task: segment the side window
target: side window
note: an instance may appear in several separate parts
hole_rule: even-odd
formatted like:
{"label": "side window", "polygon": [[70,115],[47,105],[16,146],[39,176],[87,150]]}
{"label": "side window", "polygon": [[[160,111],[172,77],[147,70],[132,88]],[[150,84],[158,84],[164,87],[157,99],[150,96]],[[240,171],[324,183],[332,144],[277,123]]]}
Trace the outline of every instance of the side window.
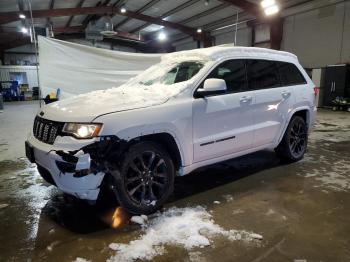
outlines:
{"label": "side window", "polygon": [[266,60],[257,60],[251,59],[253,60],[247,60],[247,68],[248,84],[248,88],[256,90],[259,89],[264,89],[277,87],[281,86],[280,82],[277,68],[275,62]]}
{"label": "side window", "polygon": [[306,82],[305,78],[303,76],[297,67],[293,64],[285,62],[277,62],[278,67],[281,80],[282,84],[286,86],[291,85],[305,84]]}
{"label": "side window", "polygon": [[227,87],[227,92],[230,93],[234,92],[238,92],[245,89],[246,87],[246,78],[245,61],[243,60],[229,60],[222,63],[215,68],[207,77],[207,79],[210,78],[217,78],[225,80]]}

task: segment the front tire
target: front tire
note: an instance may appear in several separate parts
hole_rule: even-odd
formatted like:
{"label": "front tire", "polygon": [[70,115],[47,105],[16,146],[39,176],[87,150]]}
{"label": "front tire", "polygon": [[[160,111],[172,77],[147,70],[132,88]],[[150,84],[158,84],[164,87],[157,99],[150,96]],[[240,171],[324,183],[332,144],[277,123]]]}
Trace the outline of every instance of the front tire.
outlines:
{"label": "front tire", "polygon": [[308,137],[307,130],[307,126],[304,119],[299,116],[293,116],[278,147],[275,150],[277,155],[283,160],[290,162],[295,162],[301,160],[303,157],[307,147]]}
{"label": "front tire", "polygon": [[154,212],[162,206],[173,192],[175,171],[173,163],[167,151],[160,145],[156,143],[146,141],[131,146],[125,154],[124,158],[121,164],[120,173],[115,179],[115,188],[114,192],[121,206],[131,213],[134,214],[149,214]]}

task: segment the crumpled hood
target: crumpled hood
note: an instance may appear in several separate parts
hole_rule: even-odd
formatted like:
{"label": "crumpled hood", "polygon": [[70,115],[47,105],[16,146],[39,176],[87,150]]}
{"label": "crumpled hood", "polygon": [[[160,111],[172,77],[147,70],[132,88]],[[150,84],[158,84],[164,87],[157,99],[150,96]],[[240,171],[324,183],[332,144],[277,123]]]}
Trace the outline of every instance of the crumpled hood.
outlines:
{"label": "crumpled hood", "polygon": [[45,106],[40,110],[44,113],[43,118],[63,122],[89,122],[101,115],[116,112],[148,107],[158,105],[164,103],[169,99],[170,95],[162,92],[154,92],[153,87],[152,89],[138,88],[124,88],[120,87],[118,88],[113,88],[106,90],[100,90],[77,96],[60,101]]}

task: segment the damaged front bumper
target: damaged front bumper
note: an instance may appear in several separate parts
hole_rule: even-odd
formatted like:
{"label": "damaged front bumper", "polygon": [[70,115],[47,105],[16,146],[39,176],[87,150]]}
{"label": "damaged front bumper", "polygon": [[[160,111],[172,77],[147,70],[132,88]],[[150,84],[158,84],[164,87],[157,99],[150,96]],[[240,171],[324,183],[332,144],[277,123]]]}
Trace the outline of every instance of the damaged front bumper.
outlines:
{"label": "damaged front bumper", "polygon": [[[55,185],[64,192],[75,196],[78,198],[93,201],[97,200],[100,190],[100,186],[105,175],[105,168],[100,159],[101,154],[98,155],[98,146],[101,144],[108,144],[104,141],[101,141],[101,137],[87,140],[80,140],[69,137],[57,137],[54,145],[44,143],[36,139],[31,132],[28,137],[26,143],[26,152],[28,159],[47,171],[45,173],[50,175]],[[101,148],[100,151],[106,151],[106,148]],[[48,178],[43,176],[46,181]]]}

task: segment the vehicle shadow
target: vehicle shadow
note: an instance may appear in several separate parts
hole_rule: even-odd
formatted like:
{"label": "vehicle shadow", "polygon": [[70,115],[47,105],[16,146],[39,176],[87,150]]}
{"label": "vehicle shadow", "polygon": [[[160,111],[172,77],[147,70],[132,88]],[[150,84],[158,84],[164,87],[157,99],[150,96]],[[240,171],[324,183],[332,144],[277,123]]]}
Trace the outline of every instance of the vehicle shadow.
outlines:
{"label": "vehicle shadow", "polygon": [[[260,151],[248,155],[203,168],[183,177],[177,177],[175,181],[175,188],[174,193],[167,205],[185,198],[191,196],[213,189],[220,186],[229,184],[257,173],[283,164],[279,160],[272,151]],[[73,197],[62,194],[58,194],[49,200],[42,210],[39,225],[39,229],[42,220],[46,224],[48,219],[74,233],[87,234],[110,228],[110,219],[103,219],[108,212],[112,217],[111,206],[107,204],[101,204],[94,206],[88,204]],[[123,217],[130,217],[127,214]],[[118,207],[113,207],[114,211]]]}
{"label": "vehicle shadow", "polygon": [[173,197],[170,201],[176,201],[180,199],[207,191],[220,186],[225,185],[255,174],[261,171],[269,169],[283,164],[273,151],[260,151],[251,154],[226,161],[202,168],[195,171],[188,175],[182,177],[178,177],[175,181],[175,189]]}

